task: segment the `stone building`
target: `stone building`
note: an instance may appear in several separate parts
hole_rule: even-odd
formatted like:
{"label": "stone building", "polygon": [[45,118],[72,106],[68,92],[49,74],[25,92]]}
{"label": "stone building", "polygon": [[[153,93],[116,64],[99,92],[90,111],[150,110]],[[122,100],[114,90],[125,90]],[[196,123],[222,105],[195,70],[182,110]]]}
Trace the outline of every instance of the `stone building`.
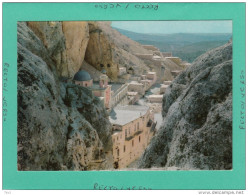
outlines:
{"label": "stone building", "polygon": [[100,77],[99,83],[94,82],[88,72],[84,71],[85,70],[79,70],[75,75],[73,81],[74,79],[74,83],[83,87],[86,87],[91,90],[94,95],[98,97],[102,100],[104,105],[106,109],[110,109],[111,107],[111,85],[108,85],[108,77],[105,70],[102,71],[102,75]]}
{"label": "stone building", "polygon": [[177,57],[166,57],[166,59],[168,59],[172,61],[178,65],[181,65],[182,61],[181,58]]}
{"label": "stone building", "polygon": [[157,76],[156,72],[148,72],[146,76],[147,79],[152,81],[153,85],[157,80]]}
{"label": "stone building", "polygon": [[148,98],[149,102],[152,103],[162,103],[163,97],[163,95],[149,95]]}
{"label": "stone building", "polygon": [[119,104],[122,105],[127,105],[129,101],[128,100],[127,94],[128,90],[128,84],[117,83],[113,83],[112,86],[113,92],[112,90],[111,99],[112,100],[111,107],[112,108]]}
{"label": "stone building", "polygon": [[79,85],[83,87],[91,87],[93,84],[93,80],[89,74],[89,73],[83,70],[78,71],[76,74],[75,74],[73,79],[75,84]]}
{"label": "stone building", "polygon": [[173,82],[171,81],[164,81],[164,83],[163,81],[164,85],[169,85]]}
{"label": "stone building", "polygon": [[164,94],[166,90],[169,86],[169,85],[162,84],[160,88],[160,94]]}
{"label": "stone building", "polygon": [[138,92],[127,92],[128,100],[128,104],[131,105],[135,104],[139,99],[139,97]]}
{"label": "stone building", "polygon": [[119,70],[119,76],[123,75],[127,73],[127,71],[126,67],[120,67]]}
{"label": "stone building", "polygon": [[156,123],[154,123],[154,115],[151,111],[148,106],[138,106],[130,105],[128,106],[119,106],[113,109],[110,115],[110,121],[112,124],[112,133],[113,149],[114,167],[117,169],[125,168],[128,165],[139,158],[149,143],[155,132]]}
{"label": "stone building", "polygon": [[172,57],[172,52],[162,52],[163,57]]}
{"label": "stone building", "polygon": [[139,81],[144,85],[144,88],[146,92],[152,85],[152,81],[147,79]]}
{"label": "stone building", "polygon": [[174,70],[176,71],[171,71],[171,74],[175,77],[179,75],[182,71],[180,70]]}
{"label": "stone building", "polygon": [[157,55],[154,55],[152,58],[152,59],[158,61],[156,60],[161,61],[162,59],[162,57]]}
{"label": "stone building", "polygon": [[139,95],[143,96],[145,93],[145,88],[143,84],[136,81],[131,81],[128,86],[128,91],[133,92],[138,92]]}

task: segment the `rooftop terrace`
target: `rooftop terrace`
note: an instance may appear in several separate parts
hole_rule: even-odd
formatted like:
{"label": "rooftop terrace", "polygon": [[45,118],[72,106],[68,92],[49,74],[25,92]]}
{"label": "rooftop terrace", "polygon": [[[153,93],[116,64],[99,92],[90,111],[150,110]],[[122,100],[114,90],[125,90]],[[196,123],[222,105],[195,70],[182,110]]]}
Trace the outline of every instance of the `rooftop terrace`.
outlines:
{"label": "rooftop terrace", "polygon": [[149,107],[148,106],[132,105],[128,105],[126,106],[118,106],[116,107],[111,111],[109,119],[112,124],[124,125],[133,121],[146,114],[149,109]]}

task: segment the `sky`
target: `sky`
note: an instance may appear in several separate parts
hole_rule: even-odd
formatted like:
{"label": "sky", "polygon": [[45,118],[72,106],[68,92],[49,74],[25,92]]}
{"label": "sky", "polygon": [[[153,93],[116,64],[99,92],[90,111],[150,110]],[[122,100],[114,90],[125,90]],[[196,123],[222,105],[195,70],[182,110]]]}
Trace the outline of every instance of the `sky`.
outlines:
{"label": "sky", "polygon": [[135,32],[140,33],[159,33],[163,34],[180,33],[232,33],[232,21],[230,20],[222,20],[217,21],[112,21],[112,26],[126,30]]}

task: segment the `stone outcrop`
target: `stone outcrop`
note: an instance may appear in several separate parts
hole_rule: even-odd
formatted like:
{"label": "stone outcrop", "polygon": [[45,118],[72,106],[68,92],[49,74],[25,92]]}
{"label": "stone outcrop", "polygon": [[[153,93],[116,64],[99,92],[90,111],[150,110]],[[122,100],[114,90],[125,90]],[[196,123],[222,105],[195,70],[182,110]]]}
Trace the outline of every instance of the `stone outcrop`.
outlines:
{"label": "stone outcrop", "polygon": [[138,163],[140,168],[161,167],[164,169],[172,169],[191,170],[195,169],[220,170],[232,169],[232,44],[231,40],[228,44],[210,51],[197,58],[190,67],[181,73],[172,83],[167,89],[163,98],[163,113],[164,120],[157,134],[153,139]]}
{"label": "stone outcrop", "polygon": [[[96,22],[90,21],[70,22],[64,21],[62,22],[27,22],[27,25],[42,42],[48,54],[46,55],[54,64],[58,74],[61,77],[65,77],[71,79],[78,70],[84,66],[83,62],[85,62],[99,71],[105,69],[109,78],[114,81],[119,81],[123,79],[120,75],[118,78],[120,67],[126,67],[127,70],[131,70],[130,74],[137,75],[144,74],[145,72],[153,70],[157,66],[154,61],[149,61],[148,63],[135,55],[137,53],[142,55],[147,54],[152,55],[152,51],[143,48],[143,46],[123,35],[116,30],[112,29],[110,22]],[[165,67],[168,68],[168,75],[167,79],[171,79],[170,72],[174,66],[169,65]]]}
{"label": "stone outcrop", "polygon": [[136,74],[137,73],[143,72],[148,69],[144,62],[135,56],[134,53],[150,53],[136,42],[119,33],[119,32],[111,28],[110,23],[106,22],[89,22],[89,35],[90,37],[85,56],[85,61],[96,68],[96,69],[100,71],[104,68],[107,72],[107,75],[113,80],[117,80],[118,75],[119,71],[119,67],[126,67],[127,69],[131,67],[136,70]]}
{"label": "stone outcrop", "polygon": [[85,61],[87,62],[99,70],[104,69],[107,71],[107,75],[112,79],[116,79],[118,74],[119,68],[118,64],[115,64],[113,60],[113,49],[114,45],[109,42],[106,36],[106,34],[104,34],[102,30],[99,26],[97,22],[89,22],[89,31],[90,37],[85,56]]}
{"label": "stone outcrop", "polygon": [[47,50],[49,56],[56,66],[57,71],[60,76],[72,78],[82,65],[84,58],[85,53],[89,38],[89,31],[87,22],[27,22],[28,27],[36,34],[43,43],[43,44]]}
{"label": "stone outcrop", "polygon": [[[47,24],[40,24],[32,23],[32,27],[21,21],[18,25],[18,127],[18,170],[82,170],[107,169],[112,167],[112,163],[105,159],[111,159],[112,153],[111,125],[108,119],[108,115],[100,100],[92,95],[88,89],[72,84],[61,82],[59,78],[63,72],[58,66],[54,52],[66,53],[73,62],[77,61],[76,57],[73,52],[74,48],[69,48],[73,46],[64,42],[63,37],[67,37],[67,40],[71,40],[77,49],[82,48],[83,42],[80,44],[75,40],[69,38],[73,33],[68,22],[62,29],[63,23],[51,23],[52,27]],[[46,35],[55,33],[61,37],[51,36],[52,38]],[[80,28],[85,29],[84,25],[78,25],[77,29],[81,32]],[[59,38],[62,40],[60,44]],[[58,52],[55,48],[59,49]]]}

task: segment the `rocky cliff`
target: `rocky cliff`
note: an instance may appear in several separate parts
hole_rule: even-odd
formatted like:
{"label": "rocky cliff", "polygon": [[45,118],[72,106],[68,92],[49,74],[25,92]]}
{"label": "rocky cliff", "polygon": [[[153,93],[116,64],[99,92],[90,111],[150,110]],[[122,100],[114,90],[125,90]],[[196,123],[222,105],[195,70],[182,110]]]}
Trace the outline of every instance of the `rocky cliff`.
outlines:
{"label": "rocky cliff", "polygon": [[[73,84],[65,83],[60,80],[62,76],[72,76],[79,68],[84,59],[84,54],[88,37],[87,30],[88,26],[83,23],[74,23],[48,22],[38,22],[30,23],[20,22],[18,25],[18,129],[18,170],[80,170],[107,169],[112,167],[112,162],[105,159],[111,159],[112,144],[111,137],[111,125],[108,119],[108,115],[102,104],[98,98],[92,96],[91,92],[87,89]],[[75,39],[76,33],[82,36]]]}
{"label": "rocky cliff", "polygon": [[139,168],[162,167],[165,169],[176,169],[189,170],[196,169],[217,170],[232,169],[232,44],[231,40],[228,44],[210,51],[197,58],[190,67],[181,73],[172,83],[167,89],[163,99],[163,113],[164,120],[157,134],[153,139],[141,158],[139,164]]}
{"label": "rocky cliff", "polygon": [[48,53],[49,58],[52,60],[57,69],[57,71],[60,76],[72,78],[82,65],[84,59],[85,53],[89,38],[89,30],[87,22],[27,22],[28,27],[31,29],[42,42]]}
{"label": "rocky cliff", "polygon": [[142,73],[150,68],[141,60],[134,55],[136,53],[143,53],[145,54],[150,52],[145,49],[139,44],[137,42],[133,41],[112,28],[108,22],[88,22],[89,26],[89,37],[90,37],[85,56],[85,61],[100,71],[100,70],[104,69],[107,71],[107,75],[113,80],[118,80],[119,67],[127,67],[128,70],[131,66],[134,70],[135,68],[135,73]]}
{"label": "rocky cliff", "polygon": [[118,80],[119,67],[135,68],[135,73],[144,72],[150,68],[140,59],[133,54],[138,53],[149,53],[149,51],[143,48],[141,45],[121,34],[117,31],[111,28],[110,22],[94,22],[90,21],[86,22],[82,21],[78,22],[27,22],[27,25],[42,42],[47,52],[49,57],[53,62],[57,70],[59,76],[70,78],[72,78],[77,71],[81,68],[83,68],[83,61],[84,61],[94,68],[100,72],[103,69],[105,69],[110,79],[116,81]]}

